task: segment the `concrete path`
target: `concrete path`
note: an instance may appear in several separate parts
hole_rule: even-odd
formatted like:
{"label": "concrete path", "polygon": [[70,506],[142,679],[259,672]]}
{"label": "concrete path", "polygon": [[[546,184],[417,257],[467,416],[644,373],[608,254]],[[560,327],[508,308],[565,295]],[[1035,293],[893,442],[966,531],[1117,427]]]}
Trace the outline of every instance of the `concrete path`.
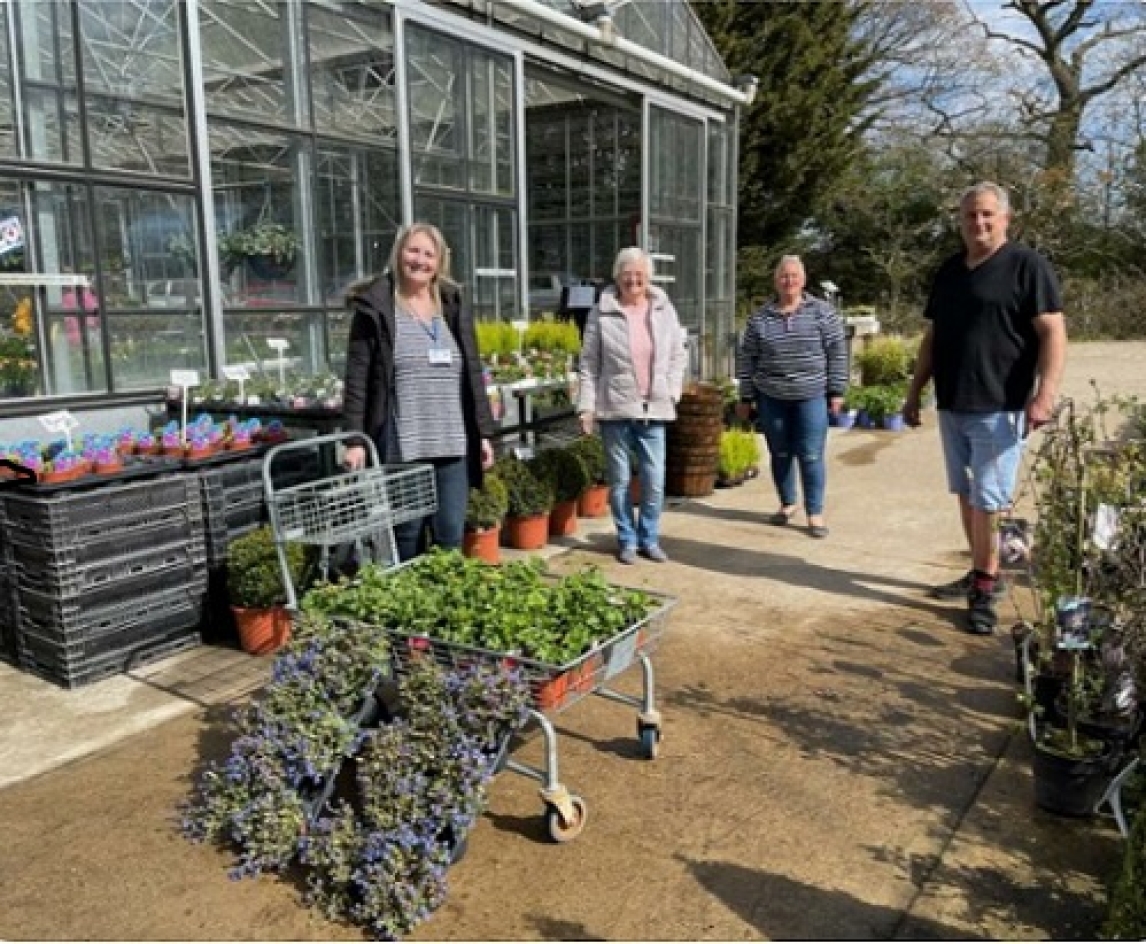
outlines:
{"label": "concrete path", "polygon": [[[614,563],[610,528],[586,528],[553,563],[559,570],[597,563],[617,582],[660,589],[681,600],[655,663],[666,737],[656,763],[637,757],[632,710],[593,698],[559,716],[561,779],[590,803],[590,822],[577,842],[558,847],[545,842],[535,782],[499,776],[466,858],[452,871],[450,901],[414,936],[419,939],[1081,939],[1093,937],[1104,906],[1103,882],[1117,863],[1120,841],[1109,822],[1063,822],[1033,807],[1027,744],[1014,697],[1012,648],[1006,636],[982,639],[961,632],[958,607],[931,602],[925,589],[966,569],[953,502],[945,495],[934,423],[909,434],[833,431],[829,445],[831,538],[814,542],[801,526],[769,527],[775,497],[764,479],[675,508],[664,520],[669,565]],[[204,760],[224,755],[229,739],[224,701],[263,678],[267,662],[205,651],[136,680],[122,679],[66,694],[0,668],[0,865],[0,938],[357,939],[358,930],[330,924],[299,904],[297,887],[285,880],[229,883],[224,853],[186,844],[175,834],[173,810]],[[1089,377],[1100,377],[1105,392],[1146,393],[1140,365],[1146,345],[1075,346],[1070,389],[1085,398]],[[540,745],[535,738],[518,756],[536,762]],[[91,748],[89,757],[52,766]]]}

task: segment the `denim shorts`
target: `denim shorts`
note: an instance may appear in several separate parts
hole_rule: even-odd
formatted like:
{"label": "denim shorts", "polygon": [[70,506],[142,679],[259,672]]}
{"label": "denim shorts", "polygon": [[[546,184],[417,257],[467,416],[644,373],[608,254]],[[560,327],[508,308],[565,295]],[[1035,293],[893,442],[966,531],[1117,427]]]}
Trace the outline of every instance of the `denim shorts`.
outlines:
{"label": "denim shorts", "polygon": [[1025,442],[1025,416],[1022,412],[966,413],[941,410],[938,414],[949,489],[952,493],[965,497],[973,508],[994,513],[1004,510],[1012,504]]}

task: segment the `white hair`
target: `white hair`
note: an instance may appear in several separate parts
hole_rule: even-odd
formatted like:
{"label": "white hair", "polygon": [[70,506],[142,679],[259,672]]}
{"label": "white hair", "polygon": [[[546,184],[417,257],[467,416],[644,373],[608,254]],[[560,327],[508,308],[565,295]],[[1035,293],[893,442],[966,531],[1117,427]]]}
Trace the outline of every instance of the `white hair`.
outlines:
{"label": "white hair", "polygon": [[804,264],[800,256],[792,254],[788,254],[781,257],[774,271],[774,276],[779,274],[780,270],[786,265],[793,265],[799,268],[806,278],[806,272]]}
{"label": "white hair", "polygon": [[960,210],[970,200],[982,195],[989,195],[995,197],[1000,211],[1005,214],[1009,214],[1011,209],[1007,191],[999,185],[989,181],[982,181],[968,188],[962,195],[959,202]]}
{"label": "white hair", "polygon": [[646,251],[639,247],[628,247],[620,250],[615,259],[612,272],[614,283],[618,280],[623,269],[628,265],[634,262],[639,263],[645,267],[650,283],[654,274],[654,266],[652,258]]}

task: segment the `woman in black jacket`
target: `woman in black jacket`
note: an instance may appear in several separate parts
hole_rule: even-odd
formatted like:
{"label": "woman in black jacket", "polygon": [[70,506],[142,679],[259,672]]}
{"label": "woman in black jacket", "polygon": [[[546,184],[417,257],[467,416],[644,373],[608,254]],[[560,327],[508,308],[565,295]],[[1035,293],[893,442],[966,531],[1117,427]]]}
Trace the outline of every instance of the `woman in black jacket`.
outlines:
{"label": "woman in black jacket", "polygon": [[[352,310],[343,410],[347,428],[370,436],[377,444],[384,462],[425,462],[434,467],[439,510],[432,517],[396,525],[395,533],[400,561],[408,560],[425,550],[425,529],[430,527],[434,544],[449,548],[461,547],[469,487],[480,487],[483,471],[493,463],[492,435],[495,428],[484,385],[473,320],[449,274],[449,250],[438,228],[418,222],[400,231],[392,250],[387,274],[351,289],[347,301]],[[354,470],[365,463],[364,446],[349,447],[345,463]]]}

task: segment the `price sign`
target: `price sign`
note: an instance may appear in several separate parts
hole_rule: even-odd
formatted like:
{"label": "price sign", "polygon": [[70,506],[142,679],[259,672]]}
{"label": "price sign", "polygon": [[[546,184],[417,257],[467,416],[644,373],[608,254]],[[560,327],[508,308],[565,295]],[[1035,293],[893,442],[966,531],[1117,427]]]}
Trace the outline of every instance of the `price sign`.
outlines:
{"label": "price sign", "polygon": [[223,373],[226,379],[238,382],[239,386],[239,402],[246,404],[245,387],[245,383],[249,378],[249,373],[245,365],[235,365],[233,366],[223,366]]}
{"label": "price sign", "polygon": [[171,370],[170,375],[171,384],[182,388],[181,405],[181,439],[184,444],[187,440],[186,434],[188,406],[188,389],[200,385],[200,380],[198,370]]}
{"label": "price sign", "polygon": [[290,347],[290,343],[284,339],[267,339],[267,345],[278,352],[279,356],[278,361],[280,387],[285,387],[285,362],[284,351]]}
{"label": "price sign", "polygon": [[71,432],[79,426],[79,420],[67,410],[61,410],[39,417],[39,422],[50,432],[63,434],[66,440],[68,449],[72,450],[72,439]]}
{"label": "price sign", "polygon": [[197,386],[200,384],[199,374],[197,370],[172,370],[170,373],[170,380],[173,385],[181,387],[185,389]]}

